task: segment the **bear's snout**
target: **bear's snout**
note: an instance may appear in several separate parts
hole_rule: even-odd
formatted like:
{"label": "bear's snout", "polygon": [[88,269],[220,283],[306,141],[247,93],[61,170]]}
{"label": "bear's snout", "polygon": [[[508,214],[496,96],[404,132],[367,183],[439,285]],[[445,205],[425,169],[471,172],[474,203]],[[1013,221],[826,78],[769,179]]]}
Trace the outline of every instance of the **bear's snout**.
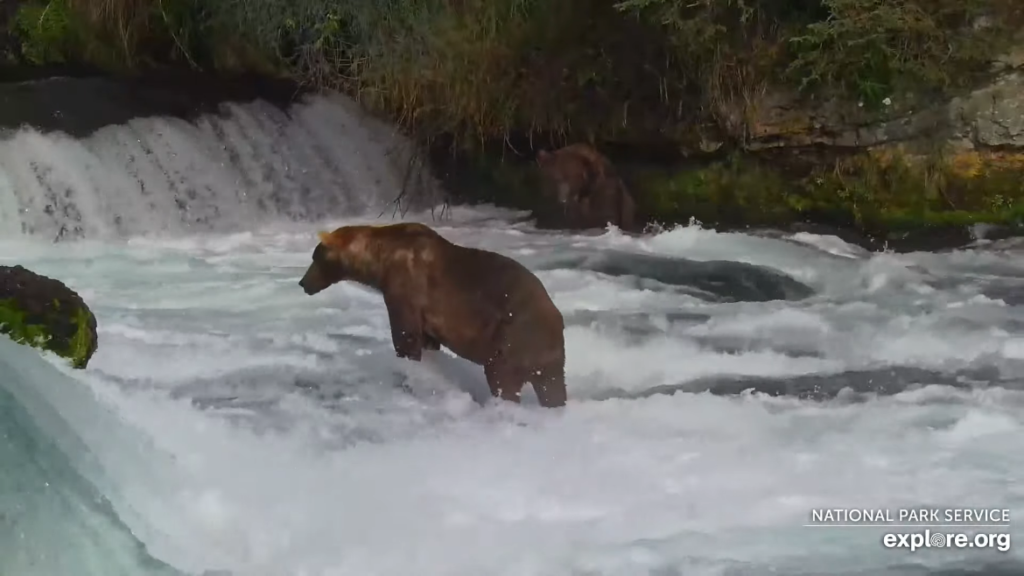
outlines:
{"label": "bear's snout", "polygon": [[307,295],[313,295],[321,291],[325,288],[325,284],[322,280],[321,276],[315,266],[311,266],[300,280],[298,283]]}
{"label": "bear's snout", "polygon": [[567,204],[571,194],[571,189],[568,183],[560,183],[557,188],[556,198],[558,203],[563,205]]}

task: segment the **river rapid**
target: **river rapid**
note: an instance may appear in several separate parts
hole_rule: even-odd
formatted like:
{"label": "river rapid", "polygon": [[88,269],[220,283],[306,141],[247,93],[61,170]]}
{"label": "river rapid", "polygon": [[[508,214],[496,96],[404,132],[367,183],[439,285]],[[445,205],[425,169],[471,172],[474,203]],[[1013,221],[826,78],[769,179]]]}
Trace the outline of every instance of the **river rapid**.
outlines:
{"label": "river rapid", "polygon": [[1012,239],[945,253],[869,253],[829,236],[721,233],[692,225],[635,238],[617,231],[579,235],[536,230],[517,213],[490,207],[457,207],[440,220],[424,208],[402,218],[425,222],[456,243],[491,249],[516,258],[538,274],[566,319],[568,406],[543,410],[529,391],[521,407],[489,400],[482,370],[441,350],[416,363],[395,358],[381,296],[354,285],[339,285],[310,298],[298,286],[320,231],[345,223],[392,222],[389,206],[404,176],[387,143],[393,132],[361,116],[350,101],[335,96],[311,98],[287,114],[263,102],[235,106],[195,121],[144,118],[81,138],[24,129],[0,137],[0,264],[18,264],[60,279],[82,294],[98,316],[100,345],[88,369],[74,372],[50,356],[0,340],[0,574],[7,576],[231,575],[240,576],[606,576],[1024,574],[1019,552],[972,548],[891,549],[882,545],[885,527],[807,527],[813,508],[1008,508],[1012,540],[1024,537],[1024,454],[1018,449],[1024,418],[1024,246]]}

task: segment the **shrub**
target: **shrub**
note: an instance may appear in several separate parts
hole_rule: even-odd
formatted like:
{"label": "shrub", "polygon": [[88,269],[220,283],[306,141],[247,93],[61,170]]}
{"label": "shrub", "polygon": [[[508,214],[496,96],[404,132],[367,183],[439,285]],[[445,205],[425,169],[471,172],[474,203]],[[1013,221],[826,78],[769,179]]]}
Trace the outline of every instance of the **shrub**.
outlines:
{"label": "shrub", "polygon": [[247,41],[285,61],[305,82],[342,89],[358,95],[370,107],[387,112],[407,126],[415,126],[427,133],[454,132],[465,145],[474,139],[501,138],[512,132],[563,132],[585,126],[607,131],[630,123],[619,115],[637,93],[658,95],[658,80],[651,70],[653,44],[631,23],[601,0],[564,0],[554,3],[523,0],[395,0],[371,2],[335,0],[228,0],[217,3],[215,20],[223,28],[243,33]]}
{"label": "shrub", "polygon": [[22,6],[15,16],[14,26],[21,40],[21,53],[29,61],[36,64],[64,62],[65,55],[73,52],[78,41],[79,32],[75,26],[66,4],[62,2],[52,2],[47,4],[28,3]]}
{"label": "shrub", "polygon": [[681,68],[704,89],[703,102],[722,116],[722,104],[737,101],[742,104],[771,80],[792,82],[806,93],[841,95],[875,106],[899,89],[930,91],[966,85],[984,71],[994,55],[1001,50],[1020,19],[1021,6],[1012,0],[622,0],[616,7],[637,14],[669,30],[670,42],[675,49],[673,65]]}
{"label": "shrub", "polygon": [[23,55],[32,62],[39,64],[58,62],[86,63],[122,70],[185,59],[195,66],[190,53],[198,46],[201,29],[195,26],[204,20],[199,15],[199,0],[51,0],[44,2],[32,0],[20,5],[15,24],[21,38]]}
{"label": "shrub", "polygon": [[[799,79],[802,88],[819,87],[838,89],[859,99],[867,105],[876,106],[899,89],[940,90],[965,86],[976,79],[979,72],[986,72],[993,56],[1006,44],[1015,6],[1010,2],[993,0],[821,0],[828,11],[828,18],[808,25],[803,34],[790,39],[794,56],[788,68],[789,73]],[[990,25],[981,25],[987,17]]]}
{"label": "shrub", "polygon": [[[449,134],[459,146],[526,135],[578,140],[689,140],[705,122],[725,129],[726,134],[743,135],[753,103],[772,83],[789,82],[810,94],[842,94],[875,104],[898,88],[929,90],[965,84],[1002,45],[1020,9],[1017,0],[622,0],[616,3],[599,0],[297,0],[27,0],[16,18],[28,56],[37,62],[81,59],[110,68],[133,68],[169,64],[203,67],[278,67],[317,87],[337,88],[359,97],[366,104],[424,135]],[[989,16],[990,27],[975,26],[982,15]]]}

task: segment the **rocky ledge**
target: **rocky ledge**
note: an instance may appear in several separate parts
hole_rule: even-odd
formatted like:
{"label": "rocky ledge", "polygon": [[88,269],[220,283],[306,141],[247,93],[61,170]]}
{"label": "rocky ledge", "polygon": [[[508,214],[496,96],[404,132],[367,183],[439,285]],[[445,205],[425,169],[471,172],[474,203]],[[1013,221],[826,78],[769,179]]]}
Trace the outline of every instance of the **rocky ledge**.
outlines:
{"label": "rocky ledge", "polygon": [[44,132],[60,131],[81,139],[108,125],[123,124],[138,117],[167,116],[190,120],[207,113],[218,113],[222,104],[264,100],[284,110],[306,92],[293,81],[250,75],[220,76],[203,72],[172,71],[136,75],[124,78],[98,76],[84,77],[74,75],[46,77],[43,70],[36,71],[43,76],[33,78],[0,67],[0,129],[16,130],[27,125]]}
{"label": "rocky ledge", "polygon": [[0,333],[5,334],[18,343],[53,352],[69,361],[74,368],[80,369],[85,368],[96,350],[98,345],[95,316],[79,295],[60,281],[39,275],[21,266],[0,266]]}

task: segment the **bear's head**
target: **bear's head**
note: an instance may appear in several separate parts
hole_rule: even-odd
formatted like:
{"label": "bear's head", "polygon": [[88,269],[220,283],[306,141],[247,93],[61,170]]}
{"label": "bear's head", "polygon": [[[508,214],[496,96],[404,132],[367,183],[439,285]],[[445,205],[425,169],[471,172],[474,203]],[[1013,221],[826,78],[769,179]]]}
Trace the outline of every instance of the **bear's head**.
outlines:
{"label": "bear's head", "polygon": [[538,152],[536,159],[542,178],[542,189],[546,197],[553,200],[559,205],[565,207],[568,203],[578,201],[581,195],[591,178],[591,171],[587,161],[573,150],[561,149],[553,152],[542,150]]}
{"label": "bear's head", "polygon": [[339,228],[331,232],[320,232],[318,235],[320,242],[313,251],[312,262],[299,283],[307,295],[313,295],[338,282],[349,280],[366,282],[367,271],[370,267],[369,240],[370,229],[365,226],[348,226]]}

